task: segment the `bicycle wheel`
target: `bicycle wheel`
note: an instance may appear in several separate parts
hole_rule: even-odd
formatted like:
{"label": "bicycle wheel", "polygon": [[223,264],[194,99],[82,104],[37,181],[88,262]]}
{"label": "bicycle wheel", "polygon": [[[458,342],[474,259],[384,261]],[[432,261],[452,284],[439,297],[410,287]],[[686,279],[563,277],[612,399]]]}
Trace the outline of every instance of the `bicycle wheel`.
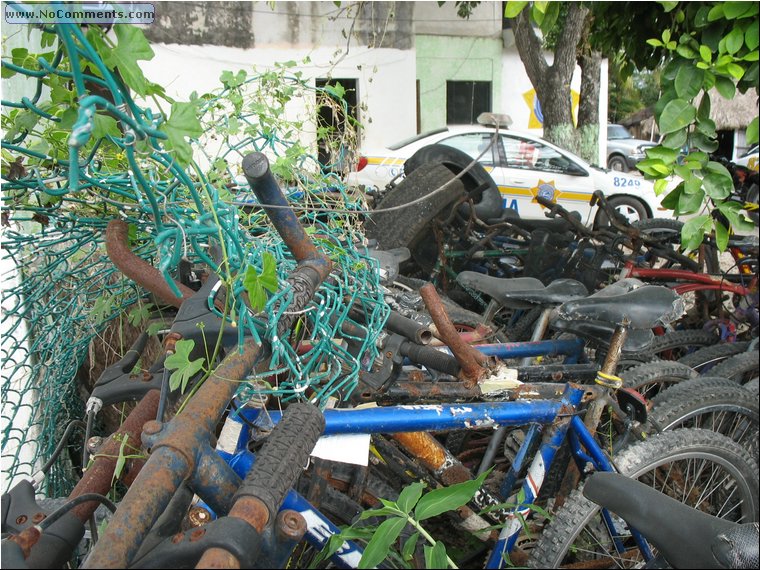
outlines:
{"label": "bicycle wheel", "polygon": [[[615,463],[621,473],[645,483],[678,500],[711,515],[741,523],[758,521],[758,498],[757,465],[746,450],[722,434],[694,428],[663,432],[627,448],[615,458]],[[611,517],[619,531],[616,536],[612,537],[599,506],[584,497],[580,487],[572,493],[563,507],[558,510],[531,552],[530,566],[536,568],[592,567],[597,568],[632,568],[641,566],[642,560],[623,521],[613,515]],[[616,550],[616,543],[622,547],[622,552]]]}
{"label": "bicycle wheel", "polygon": [[687,366],[677,362],[663,361],[656,361],[635,366],[626,370],[620,374],[625,387],[634,389],[647,398],[651,398],[661,391],[669,386],[695,377],[697,373]]}
{"label": "bicycle wheel", "polygon": [[703,376],[677,384],[663,391],[652,400],[652,408],[648,416],[650,422],[657,430],[669,430],[688,427],[696,427],[706,429],[726,435],[744,447],[751,453],[754,460],[758,463],[758,439],[760,432],[760,403],[755,395],[728,379],[709,376]]}
{"label": "bicycle wheel", "polygon": [[760,369],[760,364],[757,353],[755,351],[738,354],[726,360],[712,369],[711,376],[717,376],[730,379],[743,385],[747,384],[758,377]]}
{"label": "bicycle wheel", "polygon": [[686,365],[692,368],[701,374],[709,372],[717,365],[729,358],[746,350],[749,344],[748,342],[741,341],[730,343],[721,343],[710,346],[706,346],[679,358],[678,362]]}

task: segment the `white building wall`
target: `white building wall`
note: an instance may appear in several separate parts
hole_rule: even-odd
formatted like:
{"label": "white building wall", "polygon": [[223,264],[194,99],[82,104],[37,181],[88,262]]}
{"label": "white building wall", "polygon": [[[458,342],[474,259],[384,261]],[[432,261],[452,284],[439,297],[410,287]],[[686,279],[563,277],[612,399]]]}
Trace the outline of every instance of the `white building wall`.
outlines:
{"label": "white building wall", "polygon": [[[256,48],[248,50],[206,45],[202,46],[154,44],[155,57],[150,61],[140,63],[147,79],[165,86],[168,94],[181,100],[188,100],[193,91],[201,94],[221,88],[220,75],[225,70],[236,72],[242,69],[253,75],[255,67],[260,73],[269,69],[277,62],[302,61],[308,54],[311,64],[296,67],[313,86],[315,79],[330,76],[338,78],[354,78],[358,80],[359,104],[366,104],[366,112],[361,111],[360,120],[362,124],[361,145],[380,146],[414,134],[416,127],[416,66],[414,50],[375,49],[353,46],[345,57],[335,64],[335,49],[330,47],[300,48]],[[293,102],[289,109],[294,119],[306,112],[307,101]],[[301,141],[309,145],[314,141]]]}

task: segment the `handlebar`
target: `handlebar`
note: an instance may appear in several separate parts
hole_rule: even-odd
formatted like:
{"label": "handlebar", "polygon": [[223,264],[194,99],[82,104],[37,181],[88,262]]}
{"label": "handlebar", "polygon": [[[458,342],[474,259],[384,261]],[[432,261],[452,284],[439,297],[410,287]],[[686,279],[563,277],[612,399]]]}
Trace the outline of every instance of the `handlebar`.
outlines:
{"label": "handlebar", "polygon": [[561,205],[537,194],[536,201],[549,210],[545,215],[552,218],[558,215],[568,221],[573,227],[577,231],[582,235],[589,237],[593,235],[593,232],[579,221],[575,216]]}

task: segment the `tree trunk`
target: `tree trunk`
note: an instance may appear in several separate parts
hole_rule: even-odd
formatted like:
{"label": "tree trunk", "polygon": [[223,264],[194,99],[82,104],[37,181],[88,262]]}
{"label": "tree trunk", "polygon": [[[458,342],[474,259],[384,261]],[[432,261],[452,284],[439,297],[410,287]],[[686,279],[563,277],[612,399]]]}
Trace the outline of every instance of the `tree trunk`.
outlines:
{"label": "tree trunk", "polygon": [[580,156],[593,164],[600,164],[598,141],[600,124],[599,109],[599,100],[601,76],[601,53],[594,51],[579,57],[579,63],[582,73],[580,99],[578,118],[578,129],[580,133]]}
{"label": "tree trunk", "polygon": [[544,138],[569,150],[577,150],[579,140],[573,127],[572,110],[571,82],[576,62],[576,50],[582,34],[584,22],[589,9],[578,3],[571,3],[560,35],[555,47],[553,63],[550,67],[543,56],[542,41],[538,38],[532,26],[529,7],[522,11],[515,19],[514,33],[516,47],[539,100],[543,114]]}

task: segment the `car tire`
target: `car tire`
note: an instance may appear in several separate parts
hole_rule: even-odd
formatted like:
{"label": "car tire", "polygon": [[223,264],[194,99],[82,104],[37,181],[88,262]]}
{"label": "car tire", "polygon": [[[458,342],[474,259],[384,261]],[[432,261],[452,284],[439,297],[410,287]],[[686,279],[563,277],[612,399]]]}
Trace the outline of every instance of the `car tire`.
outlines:
{"label": "car tire", "polygon": [[627,163],[624,157],[620,156],[613,156],[608,159],[608,168],[611,170],[625,173],[629,171]]}
{"label": "car tire", "polygon": [[[391,249],[399,247],[407,247],[415,258],[416,246],[426,236],[433,235],[430,226],[435,218],[450,211],[452,204],[465,193],[461,181],[453,180],[454,176],[449,169],[442,165],[433,163],[419,166],[388,192],[377,206],[378,212],[371,212],[365,222],[367,238],[376,239],[381,249]],[[387,211],[381,210],[408,204],[424,197],[422,201],[404,208]],[[432,196],[427,196],[450,181],[444,189]],[[430,263],[436,263],[433,258]]]}
{"label": "car tire", "polygon": [[[607,201],[611,207],[615,209],[633,224],[651,218],[645,205],[636,198],[628,196],[608,196]],[[609,219],[605,212],[601,210],[597,213],[596,223],[597,227],[609,225]]]}
{"label": "car tire", "polygon": [[[479,194],[474,196],[474,210],[478,218],[485,220],[499,217],[503,209],[503,202],[500,191],[490,175],[480,163],[475,162],[467,172],[460,178],[466,192],[473,192],[481,186],[485,187]],[[421,148],[405,161],[404,166],[405,175],[409,175],[422,165],[433,163],[442,164],[452,172],[455,176],[471,165],[473,161],[472,157],[460,150],[444,144],[432,144]],[[469,211],[469,203],[461,206],[463,215],[467,215]]]}

